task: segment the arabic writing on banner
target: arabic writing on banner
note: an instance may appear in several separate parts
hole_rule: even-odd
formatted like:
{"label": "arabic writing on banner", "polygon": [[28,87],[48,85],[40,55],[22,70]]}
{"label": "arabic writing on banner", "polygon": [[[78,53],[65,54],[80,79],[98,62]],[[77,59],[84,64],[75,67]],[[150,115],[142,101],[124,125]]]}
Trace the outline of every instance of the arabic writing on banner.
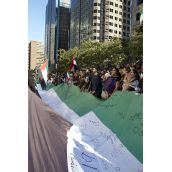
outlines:
{"label": "arabic writing on banner", "polygon": [[91,112],[76,120],[74,124],[68,132],[67,134],[68,136],[67,152],[68,162],[68,171],[71,172],[142,172],[143,168],[142,164],[131,154],[114,133],[105,126],[96,116],[93,112]]}

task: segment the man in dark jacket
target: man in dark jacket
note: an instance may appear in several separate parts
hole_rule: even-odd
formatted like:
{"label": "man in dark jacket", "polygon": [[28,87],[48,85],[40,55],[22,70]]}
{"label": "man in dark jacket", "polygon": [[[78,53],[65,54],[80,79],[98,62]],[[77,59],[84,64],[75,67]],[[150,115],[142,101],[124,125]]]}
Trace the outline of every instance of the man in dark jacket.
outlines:
{"label": "man in dark jacket", "polygon": [[102,84],[100,75],[97,73],[97,69],[95,68],[93,68],[93,74],[91,80],[91,86],[90,84],[91,93],[96,96],[96,97],[101,98],[102,88]]}
{"label": "man in dark jacket", "polygon": [[46,90],[46,84],[44,79],[43,76],[40,76],[39,81],[41,85],[42,89],[42,90]]}

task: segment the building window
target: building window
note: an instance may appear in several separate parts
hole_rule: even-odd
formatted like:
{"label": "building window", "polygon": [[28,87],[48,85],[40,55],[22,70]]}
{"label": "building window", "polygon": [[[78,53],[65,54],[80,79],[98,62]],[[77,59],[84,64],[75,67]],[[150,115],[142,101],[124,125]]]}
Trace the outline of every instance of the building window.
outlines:
{"label": "building window", "polygon": [[130,31],[130,27],[127,27],[127,31]]}
{"label": "building window", "polygon": [[123,26],[123,30],[126,30],[126,26]]}
{"label": "building window", "polygon": [[96,36],[94,36],[93,39],[96,40]]}
{"label": "building window", "polygon": [[118,7],[118,4],[115,4],[115,7]]}
{"label": "building window", "polygon": [[110,9],[110,12],[113,12],[113,9]]}
{"label": "building window", "polygon": [[140,13],[137,13],[136,16],[136,21],[140,20]]}
{"label": "building window", "polygon": [[128,19],[127,24],[130,24],[130,21]]}
{"label": "building window", "polygon": [[112,33],[114,31],[112,29],[108,29],[110,30],[108,31]]}
{"label": "building window", "polygon": [[120,15],[122,15],[122,12],[119,12]]}
{"label": "building window", "polygon": [[119,21],[122,21],[121,17],[120,19],[119,17]]}
{"label": "building window", "polygon": [[115,28],[116,27],[119,25],[115,24]]}
{"label": "building window", "polygon": [[111,22],[108,23],[110,24],[108,25],[113,26],[113,23]]}
{"label": "building window", "polygon": [[110,19],[113,19],[113,16],[110,15]]}
{"label": "building window", "polygon": [[121,24],[120,26],[119,24],[119,28],[122,28]]}
{"label": "building window", "polygon": [[93,26],[100,26],[100,23],[94,23]]}
{"label": "building window", "polygon": [[127,17],[130,18],[130,14],[128,14]]}
{"label": "building window", "polygon": [[93,30],[93,33],[96,33],[96,30]]}
{"label": "building window", "polygon": [[100,10],[94,10],[94,13],[100,13]]}
{"label": "building window", "polygon": [[115,30],[114,33],[117,34],[117,30]]}
{"label": "building window", "polygon": [[120,36],[121,34],[121,32],[119,31]]}
{"label": "building window", "polygon": [[130,12],[130,8],[128,8],[128,12]]}
{"label": "building window", "polygon": [[123,19],[123,23],[126,23],[126,21],[127,20]]}
{"label": "building window", "polygon": [[130,6],[130,1],[128,1],[128,5]]}
{"label": "building window", "polygon": [[127,33],[123,32],[123,36],[126,36],[126,34]]}
{"label": "building window", "polygon": [[115,13],[118,14],[118,12],[119,11],[115,10]]}
{"label": "building window", "polygon": [[94,6],[100,6],[100,3],[94,3]]}
{"label": "building window", "polygon": [[117,16],[116,18],[115,16],[115,20],[118,20]]}
{"label": "building window", "polygon": [[121,5],[118,7],[122,9],[122,5]]}
{"label": "building window", "polygon": [[100,30],[97,30],[97,33],[100,33]]}
{"label": "building window", "polygon": [[109,39],[112,39],[112,36],[109,36]]}
{"label": "building window", "polygon": [[123,13],[123,17],[126,17],[126,13]]}
{"label": "building window", "polygon": [[126,2],[128,1],[124,0],[124,4],[128,3]]}
{"label": "building window", "polygon": [[124,6],[123,9],[126,10],[126,6]]}
{"label": "building window", "polygon": [[122,0],[119,1],[122,2]]}
{"label": "building window", "polygon": [[113,6],[113,2],[109,2],[111,3],[109,4]]}
{"label": "building window", "polygon": [[99,19],[100,21],[100,17],[96,16],[94,16],[93,19]]}

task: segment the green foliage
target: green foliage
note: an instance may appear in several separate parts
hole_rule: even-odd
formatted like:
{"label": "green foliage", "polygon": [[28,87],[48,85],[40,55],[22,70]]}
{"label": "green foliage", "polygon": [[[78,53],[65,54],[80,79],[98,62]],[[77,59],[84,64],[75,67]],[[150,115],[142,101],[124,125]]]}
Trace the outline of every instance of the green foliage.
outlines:
{"label": "green foliage", "polygon": [[138,32],[134,32],[131,36],[128,44],[128,50],[132,60],[133,61],[139,60],[143,58],[143,32],[139,31]]}
{"label": "green foliage", "polygon": [[141,32],[134,32],[131,36],[129,40],[125,41],[118,38],[114,38],[110,41],[101,43],[103,42],[87,41],[83,41],[79,48],[77,47],[71,49],[67,51],[62,49],[58,51],[60,55],[58,61],[58,72],[63,72],[68,71],[70,65],[72,61],[72,57],[74,56],[76,58],[77,64],[79,68],[90,67],[94,66],[95,67],[106,67],[110,65],[113,66],[118,65],[129,59],[132,61],[137,60],[143,57],[143,33]]}

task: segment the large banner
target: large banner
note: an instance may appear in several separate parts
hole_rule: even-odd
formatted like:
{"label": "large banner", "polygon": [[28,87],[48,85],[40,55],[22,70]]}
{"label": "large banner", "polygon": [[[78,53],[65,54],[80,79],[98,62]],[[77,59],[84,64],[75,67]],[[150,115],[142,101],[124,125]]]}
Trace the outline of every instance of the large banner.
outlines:
{"label": "large banner", "polygon": [[67,152],[68,162],[68,171],[71,172],[129,172],[142,172],[143,170],[142,164],[132,155],[119,139],[116,134],[107,128],[96,116],[93,112],[91,112],[76,120],[74,124],[68,132],[67,134],[68,136]]}

